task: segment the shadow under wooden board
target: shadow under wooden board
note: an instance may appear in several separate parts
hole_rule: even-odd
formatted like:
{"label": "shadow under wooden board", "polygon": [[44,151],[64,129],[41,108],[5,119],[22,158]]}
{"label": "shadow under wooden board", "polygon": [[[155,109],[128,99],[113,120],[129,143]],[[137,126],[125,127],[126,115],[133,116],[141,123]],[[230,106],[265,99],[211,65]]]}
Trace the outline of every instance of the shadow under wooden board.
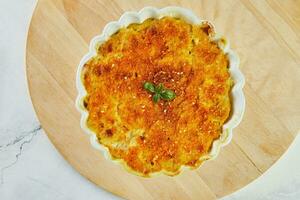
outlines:
{"label": "shadow under wooden board", "polygon": [[[264,173],[286,150],[299,130],[300,120],[300,27],[299,19],[300,15],[300,1],[251,1],[245,0],[213,1],[191,1],[187,0],[177,1],[165,0],[157,1],[77,0],[40,0],[35,10],[29,30],[26,59],[27,65],[27,75],[30,93],[38,117],[43,127],[50,139],[58,150],[73,167],[84,176],[99,186],[115,194],[127,199],[216,199],[231,193],[243,187]],[[246,78],[246,84],[244,90],[246,98],[246,111],[242,122],[234,131],[233,141],[223,149],[217,159],[207,162],[197,170],[187,171],[175,177],[162,176],[153,178],[142,178],[128,173],[121,167],[105,159],[102,154],[93,148],[90,144],[88,136],[80,129],[79,123],[80,115],[75,108],[74,103],[77,93],[75,85],[75,73],[80,60],[84,54],[88,52],[88,45],[92,37],[100,33],[106,23],[119,18],[124,11],[132,10],[137,11],[146,6],[164,7],[170,5],[175,5],[188,8],[195,12],[201,18],[209,20],[214,23],[218,32],[226,36],[231,42],[231,46],[239,54],[241,61],[240,67]]]}

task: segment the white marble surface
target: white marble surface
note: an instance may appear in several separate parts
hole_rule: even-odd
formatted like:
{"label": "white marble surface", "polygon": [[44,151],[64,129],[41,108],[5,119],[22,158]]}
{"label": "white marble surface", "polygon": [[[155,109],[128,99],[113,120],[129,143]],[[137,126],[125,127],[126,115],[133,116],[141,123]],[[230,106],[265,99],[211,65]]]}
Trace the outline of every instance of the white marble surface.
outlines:
{"label": "white marble surface", "polygon": [[[0,89],[1,93],[0,102],[0,200],[68,200],[78,200],[85,199],[89,200],[104,199],[120,199],[97,187],[76,172],[62,157],[52,145],[42,129],[34,113],[27,88],[24,60],[27,31],[36,0],[0,0]],[[296,200],[300,199],[300,136],[298,136],[290,148],[280,160],[269,170],[265,174],[249,185],[241,190],[222,199],[225,200],[253,200]]]}

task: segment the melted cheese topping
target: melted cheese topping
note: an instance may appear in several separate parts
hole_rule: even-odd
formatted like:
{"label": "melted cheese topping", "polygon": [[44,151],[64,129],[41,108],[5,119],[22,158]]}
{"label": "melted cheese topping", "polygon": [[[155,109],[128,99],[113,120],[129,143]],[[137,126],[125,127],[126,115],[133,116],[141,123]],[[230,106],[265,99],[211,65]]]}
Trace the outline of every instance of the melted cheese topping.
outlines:
{"label": "melted cheese topping", "polygon": [[[122,28],[103,44],[98,46],[98,54],[87,62],[83,69],[83,82],[88,94],[84,100],[84,104],[89,113],[87,123],[88,127],[96,133],[100,143],[108,148],[112,158],[123,160],[132,171],[143,176],[163,170],[172,175],[178,173],[181,166],[197,167],[201,162],[200,157],[207,155],[211,148],[212,142],[220,136],[223,124],[229,116],[231,107],[229,94],[232,83],[228,69],[228,60],[226,56],[210,38],[208,34],[209,27],[205,25],[191,25],[182,20],[169,17],[165,17],[161,19],[150,19],[140,24],[133,24],[126,28]],[[156,84],[162,83],[166,88],[173,90],[176,94],[176,98],[171,101],[160,100],[156,105],[152,100],[152,95],[143,89],[143,83],[147,81]]]}

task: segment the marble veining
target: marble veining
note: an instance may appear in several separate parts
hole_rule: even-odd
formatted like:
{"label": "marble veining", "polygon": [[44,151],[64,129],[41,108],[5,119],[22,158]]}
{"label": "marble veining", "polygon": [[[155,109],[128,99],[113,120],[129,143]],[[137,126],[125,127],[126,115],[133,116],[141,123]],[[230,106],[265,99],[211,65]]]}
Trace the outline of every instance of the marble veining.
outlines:
{"label": "marble veining", "polygon": [[17,163],[18,160],[22,153],[23,147],[25,144],[29,144],[33,139],[36,134],[42,129],[40,125],[39,126],[27,132],[25,132],[25,134],[20,137],[16,137],[13,141],[6,144],[7,145],[0,146],[0,152],[5,151],[5,149],[10,147],[13,146],[18,148],[17,152],[15,155],[15,160],[12,162],[2,167],[1,164],[0,173],[0,184],[1,186],[4,182],[4,180],[3,178],[5,170]]}
{"label": "marble veining", "polygon": [[[0,145],[0,152],[4,150],[6,148],[12,145],[14,145],[19,142],[23,140],[23,139],[29,135],[36,135],[38,131],[42,129],[40,125],[39,126],[33,129],[34,130],[27,131],[20,136],[15,138],[15,139],[10,142],[3,145]],[[1,129],[0,132],[2,132]]]}

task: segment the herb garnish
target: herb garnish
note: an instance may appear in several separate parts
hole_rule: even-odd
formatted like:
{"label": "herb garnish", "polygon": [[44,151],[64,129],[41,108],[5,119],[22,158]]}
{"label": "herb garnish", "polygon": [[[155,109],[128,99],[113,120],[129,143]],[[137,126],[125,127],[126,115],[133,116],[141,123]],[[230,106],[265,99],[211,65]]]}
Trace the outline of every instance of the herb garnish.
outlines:
{"label": "herb garnish", "polygon": [[160,99],[167,100],[171,100],[175,98],[176,96],[175,92],[172,91],[172,90],[164,88],[163,84],[161,83],[156,86],[156,85],[150,82],[145,82],[143,86],[143,88],[153,94],[152,98],[155,103],[157,103]]}

